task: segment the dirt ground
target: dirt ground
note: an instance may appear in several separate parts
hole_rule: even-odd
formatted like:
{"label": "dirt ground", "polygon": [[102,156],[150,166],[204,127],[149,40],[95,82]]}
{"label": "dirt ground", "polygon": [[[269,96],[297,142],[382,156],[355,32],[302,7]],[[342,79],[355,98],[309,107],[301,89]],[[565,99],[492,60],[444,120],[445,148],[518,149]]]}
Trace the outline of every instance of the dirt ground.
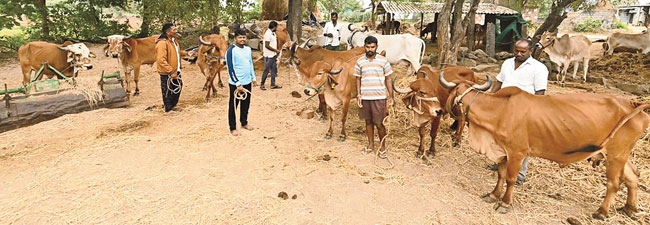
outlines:
{"label": "dirt ground", "polygon": [[[0,223],[7,224],[172,224],[474,224],[565,224],[569,217],[586,224],[648,224],[650,207],[650,163],[649,142],[646,137],[638,142],[633,161],[640,169],[642,189],[639,193],[639,205],[643,212],[634,220],[612,209],[610,218],[603,222],[589,218],[599,205],[605,193],[604,166],[593,168],[586,162],[580,162],[563,169],[547,160],[531,159],[527,183],[515,189],[513,211],[504,215],[495,212],[492,204],[484,203],[479,197],[492,190],[496,182],[496,173],[484,168],[492,163],[468,147],[467,139],[460,148],[450,149],[450,129],[443,128],[437,143],[438,155],[427,163],[414,157],[418,141],[416,129],[408,127],[410,116],[399,102],[390,126],[390,158],[395,165],[393,169],[382,169],[388,161],[375,161],[374,155],[360,154],[366,141],[356,107],[352,107],[347,126],[349,139],[344,142],[323,139],[328,124],[315,119],[301,119],[294,113],[303,109],[316,109],[317,99],[291,98],[290,91],[302,92],[303,87],[296,83],[296,73],[281,65],[278,80],[284,89],[263,91],[254,88],[249,120],[256,130],[241,130],[242,136],[234,137],[229,134],[227,126],[227,88],[218,89],[218,98],[208,104],[203,101],[205,94],[201,90],[204,80],[197,66],[184,62],[183,79],[185,84],[179,104],[185,109],[176,116],[163,115],[158,77],[151,66],[143,66],[140,84],[141,96],[131,98],[131,106],[123,109],[103,109],[66,116],[0,134]],[[569,83],[567,88],[549,85],[549,94],[596,91],[630,98],[634,96],[598,85]],[[117,61],[98,54],[93,70],[82,72],[80,76],[94,78],[103,70],[113,72],[118,70]],[[16,86],[21,82],[20,68],[15,61],[1,66],[0,82]],[[627,189],[622,187],[614,204],[615,209],[623,206]],[[337,136],[341,121],[339,112],[335,122]],[[277,197],[281,191],[290,197],[286,200]],[[258,66],[256,72],[259,82],[263,68]],[[100,46],[93,46],[92,51],[101,53]]]}

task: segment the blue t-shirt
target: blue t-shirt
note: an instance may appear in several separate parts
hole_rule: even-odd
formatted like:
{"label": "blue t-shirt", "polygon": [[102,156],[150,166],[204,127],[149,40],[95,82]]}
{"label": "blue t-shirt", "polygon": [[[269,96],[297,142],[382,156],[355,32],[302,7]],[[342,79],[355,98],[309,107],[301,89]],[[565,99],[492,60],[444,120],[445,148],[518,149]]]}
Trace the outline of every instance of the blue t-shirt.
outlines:
{"label": "blue t-shirt", "polygon": [[233,45],[227,50],[226,57],[227,66],[229,77],[229,84],[237,86],[246,85],[250,84],[252,81],[256,81],[252,57],[252,52],[250,46],[245,46],[242,48]]}

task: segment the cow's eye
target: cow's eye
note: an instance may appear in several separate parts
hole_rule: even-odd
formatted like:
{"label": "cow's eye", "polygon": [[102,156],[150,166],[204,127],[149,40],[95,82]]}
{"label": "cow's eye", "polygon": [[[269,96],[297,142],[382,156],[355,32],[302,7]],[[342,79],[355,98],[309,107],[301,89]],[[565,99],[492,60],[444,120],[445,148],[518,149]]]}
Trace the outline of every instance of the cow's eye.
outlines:
{"label": "cow's eye", "polygon": [[320,72],[316,75],[319,77],[323,75],[323,72]]}
{"label": "cow's eye", "polygon": [[424,96],[425,94],[423,91],[419,91],[420,94]]}

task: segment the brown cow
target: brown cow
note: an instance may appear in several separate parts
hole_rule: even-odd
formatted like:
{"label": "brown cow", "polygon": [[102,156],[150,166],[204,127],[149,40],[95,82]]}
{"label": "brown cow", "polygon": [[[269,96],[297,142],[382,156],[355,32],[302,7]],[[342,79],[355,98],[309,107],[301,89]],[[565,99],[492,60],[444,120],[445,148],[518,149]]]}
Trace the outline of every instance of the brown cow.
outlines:
{"label": "brown cow", "polygon": [[533,95],[514,87],[504,88],[495,93],[484,93],[492,84],[490,76],[484,85],[474,85],[469,82],[457,83],[446,81],[442,73],[439,77],[441,85],[451,90],[449,98],[452,102],[446,106],[468,118],[469,124],[469,143],[473,149],[488,156],[492,160],[498,163],[498,181],[493,191],[483,196],[483,200],[490,203],[498,201],[502,194],[504,181],[507,183],[507,188],[496,211],[502,213],[509,212],[515,182],[522,163],[526,156],[539,157],[557,162],[561,167],[583,160],[598,154],[606,155],[607,193],[600,207],[593,216],[600,219],[608,217],[610,207],[619,188],[621,178],[625,181],[628,191],[627,201],[623,211],[630,215],[637,213],[637,197],[639,172],[629,159],[635,144],[644,133],[650,122],[650,117],[643,112],[649,105],[607,95],[587,93],[554,95]]}
{"label": "brown cow", "polygon": [[[303,48],[309,44],[310,40],[307,40],[303,45],[303,47],[298,47],[296,43],[292,45],[290,53],[290,61],[296,70],[299,82],[303,84],[310,71],[310,66],[317,61],[323,61],[333,65],[337,61],[344,62],[352,58],[356,59],[365,53],[364,47],[359,47],[346,51],[330,51],[325,49],[320,46],[316,45],[308,49]],[[321,120],[325,120],[327,116],[327,106],[325,102],[325,98],[321,93],[319,96],[319,109],[322,113]]]}
{"label": "brown cow", "polygon": [[[324,49],[320,46],[314,46],[310,49],[296,48],[295,43],[292,47],[291,61],[296,65],[300,75],[302,76],[301,83],[306,83],[305,94],[310,95],[319,94],[323,94],[326,110],[329,117],[329,129],[324,139],[330,139],[333,134],[333,128],[334,112],[338,106],[342,104],[342,125],[341,134],[338,140],[344,142],[346,138],[345,125],[351,99],[357,97],[356,88],[356,78],[353,74],[354,66],[357,59],[365,53],[364,48],[360,47],[345,51],[332,51]],[[380,54],[385,55],[385,51]]]}
{"label": "brown cow", "polygon": [[[588,70],[590,57],[591,57],[590,50],[591,42],[584,35],[577,35],[570,37],[566,34],[559,38],[557,38],[557,33],[552,33],[546,32],[541,35],[539,43],[535,45],[541,48],[549,55],[550,60],[557,65],[557,70],[562,72],[557,74],[555,79],[559,82],[560,73],[562,74],[562,79],[560,83],[563,87],[564,85],[567,71],[570,64],[575,61],[574,67],[573,78],[574,80],[576,75],[580,61],[584,61],[583,70],[584,68],[583,82],[586,82],[586,78]],[[562,71],[559,67],[563,67]]]}
{"label": "brown cow", "polygon": [[[27,85],[31,80],[31,71],[37,71],[41,68],[43,63],[47,63],[67,77],[77,76],[78,72],[82,69],[92,69],[92,65],[89,59],[95,57],[93,53],[89,50],[85,44],[81,43],[74,44],[68,41],[61,45],[38,41],[27,43],[21,46],[18,51],[18,57],[20,62],[23,75],[23,85]],[[51,78],[56,75],[54,72],[47,68],[44,68],[43,75]]]}
{"label": "brown cow", "polygon": [[126,80],[126,92],[130,94],[130,74],[132,70],[134,74],[135,90],[133,96],[139,95],[139,84],[140,66],[144,64],[152,65],[156,61],[155,46],[155,41],[158,39],[159,35],[154,35],[149,37],[136,39],[130,36],[112,35],[105,38],[108,42],[108,45],[104,48],[106,56],[112,55],[113,59],[117,57],[122,66]]}
{"label": "brown cow", "polygon": [[626,49],[637,50],[641,52],[642,54],[646,54],[650,52],[650,32],[645,32],[640,34],[631,34],[615,33],[611,35],[607,38],[606,45],[606,54],[611,55],[616,48],[622,48]]}
{"label": "brown cow", "polygon": [[220,72],[226,65],[225,55],[228,48],[225,37],[223,35],[214,34],[204,37],[200,36],[199,40],[201,45],[198,49],[197,64],[203,74],[206,78],[206,81],[202,90],[207,90],[206,101],[208,100],[212,91],[212,97],[216,97],[216,89],[213,84],[215,76],[219,79],[218,83],[219,87],[224,87],[220,74]]}
{"label": "brown cow", "polygon": [[[421,110],[421,105],[431,109],[438,105],[444,106],[447,102],[449,94],[449,90],[441,86],[436,75],[443,71],[446,79],[458,82],[464,80],[474,83],[478,82],[474,73],[471,69],[465,67],[450,65],[441,70],[436,70],[428,65],[423,65],[417,72],[418,80],[429,78],[430,82],[416,81],[410,84],[410,90],[404,90],[394,87],[393,89],[399,93],[406,94],[403,100],[406,106],[413,111],[413,125],[419,128],[420,144],[416,156],[419,157],[424,153],[424,138],[426,126],[426,122],[431,121],[431,128],[430,132],[431,142],[429,150],[426,153],[429,158],[435,156],[435,140],[437,136],[440,122],[442,115],[449,113],[444,107],[440,113],[431,113],[431,110]],[[453,119],[457,119],[455,128],[456,132],[452,137],[454,147],[460,146],[464,124],[464,117],[456,115],[452,115]],[[424,93],[415,93],[419,91]],[[431,99],[435,97],[435,100]]]}

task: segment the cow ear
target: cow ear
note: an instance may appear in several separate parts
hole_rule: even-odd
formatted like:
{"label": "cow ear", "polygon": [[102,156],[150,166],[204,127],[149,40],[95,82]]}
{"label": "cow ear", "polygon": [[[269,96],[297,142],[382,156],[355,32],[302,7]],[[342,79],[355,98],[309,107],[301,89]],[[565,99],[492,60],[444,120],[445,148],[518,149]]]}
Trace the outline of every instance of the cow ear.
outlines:
{"label": "cow ear", "polygon": [[72,52],[68,51],[67,56],[67,61],[68,63],[72,63],[74,60],[74,54]]}
{"label": "cow ear", "polygon": [[132,50],[130,45],[126,42],[125,43],[124,41],[123,46],[127,51],[128,52],[130,53],[131,51]]}
{"label": "cow ear", "polygon": [[411,105],[411,101],[410,101],[412,96],[415,95],[416,92],[414,91],[412,91],[408,93],[403,97],[402,96],[402,100],[405,106],[408,108],[412,107]]}
{"label": "cow ear", "polygon": [[96,55],[92,52],[89,53],[89,58],[96,58]]}
{"label": "cow ear", "polygon": [[539,39],[541,39],[541,35],[538,35],[534,36],[534,38]]}

